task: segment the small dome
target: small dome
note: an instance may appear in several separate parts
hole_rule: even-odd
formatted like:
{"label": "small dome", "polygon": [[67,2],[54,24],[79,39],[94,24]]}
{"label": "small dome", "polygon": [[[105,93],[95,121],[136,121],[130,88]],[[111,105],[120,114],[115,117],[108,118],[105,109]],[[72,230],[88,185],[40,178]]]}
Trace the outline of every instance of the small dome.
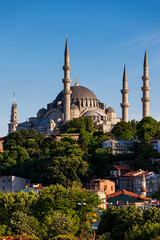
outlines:
{"label": "small dome", "polygon": [[112,107],[108,107],[105,111],[106,115],[108,113],[116,113],[114,109]]}
{"label": "small dome", "polygon": [[71,105],[71,110],[79,110],[78,106],[74,104]]}
{"label": "small dome", "polygon": [[38,114],[45,114],[47,110],[45,108],[41,108],[38,112]]}

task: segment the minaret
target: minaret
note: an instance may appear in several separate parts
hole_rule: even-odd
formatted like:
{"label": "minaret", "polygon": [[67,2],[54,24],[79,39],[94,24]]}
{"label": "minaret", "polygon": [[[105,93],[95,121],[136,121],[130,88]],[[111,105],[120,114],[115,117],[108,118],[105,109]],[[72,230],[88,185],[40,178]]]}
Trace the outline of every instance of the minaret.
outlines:
{"label": "minaret", "polygon": [[122,103],[120,104],[122,109],[122,121],[128,122],[128,109],[130,105],[128,102],[128,95],[129,91],[127,87],[127,81],[128,83],[127,79],[126,66],[126,62],[124,65],[123,81],[123,89],[121,90],[122,96]]}
{"label": "minaret", "polygon": [[8,134],[9,134],[16,131],[16,129],[18,125],[18,119],[17,104],[15,98],[15,92],[14,94],[14,99],[13,103],[11,107],[11,114],[10,123],[8,125]]}
{"label": "minaret", "polygon": [[64,120],[64,124],[65,123],[69,120],[70,120],[70,98],[72,91],[70,89],[70,85],[71,81],[70,76],[70,71],[71,67],[69,65],[69,57],[68,40],[66,36],[65,54],[63,70],[64,70],[64,78],[62,80],[64,84],[64,88],[63,95],[64,99],[63,104]]}
{"label": "minaret", "polygon": [[143,87],[141,88],[143,93],[143,97],[141,98],[142,104],[143,102],[142,106],[143,110],[142,109],[143,113],[143,118],[146,117],[150,116],[149,115],[149,101],[150,103],[149,93],[150,87],[148,86],[148,82],[150,78],[148,75],[148,63],[147,54],[147,50],[145,50],[144,62],[143,69],[143,74],[142,78],[143,82]]}
{"label": "minaret", "polygon": [[145,173],[143,172],[142,180],[141,187],[141,195],[146,196],[147,189],[146,186]]}

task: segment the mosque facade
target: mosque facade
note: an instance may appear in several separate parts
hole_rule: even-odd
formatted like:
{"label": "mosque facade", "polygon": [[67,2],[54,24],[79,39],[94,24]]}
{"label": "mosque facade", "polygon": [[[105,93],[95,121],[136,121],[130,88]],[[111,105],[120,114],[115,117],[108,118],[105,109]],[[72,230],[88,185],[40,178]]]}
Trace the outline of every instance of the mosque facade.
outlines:
{"label": "mosque facade", "polygon": [[[118,118],[114,109],[111,107],[106,108],[105,104],[101,102],[91,90],[83,86],[79,86],[76,78],[76,83],[74,86],[70,86],[71,82],[70,76],[70,72],[71,68],[69,64],[69,55],[68,40],[66,39],[64,58],[64,64],[63,68],[64,74],[64,78],[62,79],[63,85],[63,89],[57,96],[53,102],[47,104],[47,108],[41,108],[37,113],[37,117],[30,117],[28,121],[18,124],[18,120],[17,105],[15,99],[11,109],[11,117],[10,122],[8,125],[8,134],[17,130],[19,131],[23,129],[30,130],[28,129],[33,129],[40,132],[44,135],[49,135],[53,133],[58,133],[60,126],[70,120],[74,118],[83,117],[88,117],[92,119],[95,124],[105,132],[110,131],[114,125],[121,121],[125,121],[128,122],[128,107],[129,109],[128,96],[129,91],[127,86],[128,80],[127,82],[126,63],[124,67],[123,80],[123,87],[121,91],[122,95],[122,103],[120,104],[122,109],[122,118]],[[144,76],[142,77],[143,83],[142,92],[143,90],[142,104],[143,102],[143,117],[149,115],[149,92],[148,79],[149,81],[148,72],[148,65],[147,54],[145,51],[144,66]]]}

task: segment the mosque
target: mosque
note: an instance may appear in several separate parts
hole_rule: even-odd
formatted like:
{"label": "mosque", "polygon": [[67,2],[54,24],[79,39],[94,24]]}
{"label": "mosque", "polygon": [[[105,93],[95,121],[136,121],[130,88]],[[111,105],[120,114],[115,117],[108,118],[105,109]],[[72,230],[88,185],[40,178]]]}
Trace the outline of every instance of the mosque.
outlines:
{"label": "mosque", "polygon": [[[90,117],[97,126],[97,128],[101,128],[104,132],[108,132],[112,129],[114,125],[121,121],[125,121],[128,122],[128,110],[129,106],[128,99],[128,92],[129,94],[126,68],[126,64],[124,65],[123,82],[123,86],[121,91],[122,95],[122,103],[120,104],[122,109],[122,118],[117,118],[116,113],[114,109],[110,107],[106,108],[105,104],[101,102],[91,90],[83,86],[79,86],[76,78],[75,86],[70,86],[71,81],[70,76],[70,72],[71,68],[69,64],[69,56],[68,39],[66,39],[64,58],[64,64],[63,68],[64,74],[64,78],[62,79],[63,85],[63,89],[57,96],[53,102],[47,104],[47,108],[41,108],[37,113],[37,117],[30,117],[28,121],[22,123],[18,123],[17,103],[16,103],[15,99],[11,107],[11,115],[10,122],[8,125],[8,134],[9,134],[17,130],[19,131],[23,129],[30,130],[28,129],[33,129],[45,135],[49,135],[53,133],[58,133],[60,126],[70,120],[74,118],[83,117]],[[142,100],[143,117],[149,116],[149,101],[150,103],[149,92],[150,88],[148,85],[149,76],[148,75],[148,67],[147,50],[145,52],[142,81],[143,79],[143,85],[142,89],[143,95]]]}

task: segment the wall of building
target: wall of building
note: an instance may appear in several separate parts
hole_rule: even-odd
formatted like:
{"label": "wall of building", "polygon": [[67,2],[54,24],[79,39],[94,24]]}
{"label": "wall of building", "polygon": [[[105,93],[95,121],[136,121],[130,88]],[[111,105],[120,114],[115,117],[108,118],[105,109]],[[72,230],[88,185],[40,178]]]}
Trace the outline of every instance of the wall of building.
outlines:
{"label": "wall of building", "polygon": [[0,139],[0,152],[3,152],[3,141],[4,140]]}
{"label": "wall of building", "polygon": [[20,191],[25,188],[26,185],[30,184],[30,180],[28,179],[23,178],[14,176],[1,176],[0,179],[0,190],[4,193],[6,193],[8,191],[12,192],[16,192]]}
{"label": "wall of building", "polygon": [[121,203],[128,203],[126,202],[130,203],[134,203],[139,201],[139,199],[137,198],[135,198],[131,196],[125,194],[121,194],[121,195],[116,196],[112,198],[108,198],[107,201],[108,203],[112,203],[113,205],[117,205]]}
{"label": "wall of building", "polygon": [[90,183],[90,190],[100,191],[104,191],[106,194],[110,194],[115,192],[115,183],[112,181],[105,179],[99,179],[95,180],[91,180]]}

